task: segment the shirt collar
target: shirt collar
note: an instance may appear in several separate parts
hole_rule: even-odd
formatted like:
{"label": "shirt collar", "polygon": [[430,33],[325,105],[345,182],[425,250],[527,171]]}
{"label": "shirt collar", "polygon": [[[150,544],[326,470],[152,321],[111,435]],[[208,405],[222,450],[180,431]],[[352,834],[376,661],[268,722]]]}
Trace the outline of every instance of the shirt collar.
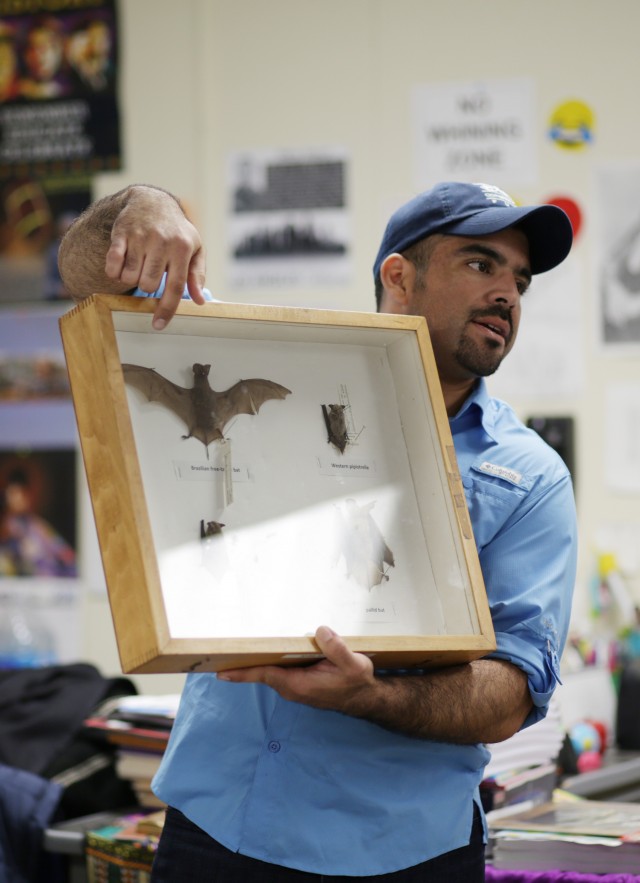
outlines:
{"label": "shirt collar", "polygon": [[495,412],[492,399],[488,391],[484,378],[479,378],[472,391],[459,410],[450,420],[451,432],[465,428],[470,425],[479,423],[487,435],[492,441],[496,441],[495,420]]}

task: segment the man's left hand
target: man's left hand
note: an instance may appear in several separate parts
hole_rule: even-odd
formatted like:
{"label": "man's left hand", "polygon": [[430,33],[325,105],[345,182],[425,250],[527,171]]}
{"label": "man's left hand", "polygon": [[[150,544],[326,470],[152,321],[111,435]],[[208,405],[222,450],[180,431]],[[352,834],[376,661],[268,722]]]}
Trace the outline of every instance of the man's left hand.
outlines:
{"label": "man's left hand", "polygon": [[354,706],[360,705],[356,698],[376,688],[373,664],[367,656],[351,651],[342,638],[326,626],[320,626],[315,633],[315,642],[325,658],[308,667],[284,667],[271,665],[229,670],[218,673],[218,679],[235,683],[262,683],[272,688],[285,699],[320,708],[353,713]]}

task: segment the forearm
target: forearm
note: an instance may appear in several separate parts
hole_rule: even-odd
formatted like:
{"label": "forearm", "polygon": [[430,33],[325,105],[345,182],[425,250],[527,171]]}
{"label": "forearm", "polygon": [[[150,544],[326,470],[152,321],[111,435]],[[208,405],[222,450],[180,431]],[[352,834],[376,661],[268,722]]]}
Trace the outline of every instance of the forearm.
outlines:
{"label": "forearm", "polygon": [[327,626],[321,626],[316,631],[315,642],[324,657],[317,664],[304,667],[261,666],[218,672],[218,679],[238,683],[249,682],[262,683],[274,689],[285,699],[367,720],[387,729],[417,738],[465,744],[502,741],[515,733],[523,723],[532,706],[526,673],[514,665],[503,660],[483,659],[418,675],[394,676],[376,676],[371,659],[366,655],[351,651],[343,639]]}
{"label": "forearm", "polygon": [[481,742],[499,742],[509,737],[519,729],[531,708],[531,701],[526,674],[514,665],[498,660],[480,660],[463,665],[441,669],[420,676],[388,677],[377,677],[374,684],[353,695],[341,710],[345,713],[366,719],[388,729],[418,738],[465,744]]}
{"label": "forearm", "polygon": [[178,201],[168,191],[148,185],[132,185],[90,205],[69,229],[61,243],[58,255],[59,270],[66,289],[77,302],[96,292],[119,294],[132,290],[131,286],[107,276],[105,269],[105,260],[112,241],[112,233],[115,222],[131,202],[141,198],[156,200],[170,200],[182,211]]}

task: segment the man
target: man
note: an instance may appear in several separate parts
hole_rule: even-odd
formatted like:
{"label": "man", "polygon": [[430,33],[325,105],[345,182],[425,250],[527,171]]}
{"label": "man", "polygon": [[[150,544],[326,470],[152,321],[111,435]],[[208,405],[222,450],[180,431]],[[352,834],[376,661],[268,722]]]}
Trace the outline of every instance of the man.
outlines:
{"label": "man", "polygon": [[66,42],[65,55],[70,67],[71,90],[76,94],[105,92],[114,88],[113,35],[108,22],[89,14],[75,24]]}
{"label": "man", "polygon": [[25,76],[20,82],[20,96],[32,100],[56,98],[64,96],[68,90],[67,78],[64,69],[64,35],[60,21],[53,16],[44,16],[34,20],[27,31],[23,53],[25,68]]}
{"label": "man", "polygon": [[[523,295],[533,274],[553,268],[569,253],[572,235],[568,218],[554,206],[517,208],[504,192],[492,186],[447,183],[417,197],[392,215],[373,268],[380,310],[427,317],[492,612],[498,648],[489,658],[430,672],[376,672],[369,657],[353,652],[328,626],[319,626],[315,639],[325,659],[306,668],[263,667],[189,676],[168,750],[155,783],[156,793],[171,806],[154,866],[154,881],[312,881],[353,879],[474,883],[484,880],[483,831],[477,788],[489,755],[483,744],[500,741],[544,716],[559,674],[559,660],[566,636],[575,571],[575,515],[570,476],[562,461],[502,403],[490,398],[482,378],[495,371],[516,340]],[[200,239],[170,194],[135,186],[97,204],[70,230],[61,248],[61,271],[68,289],[79,298],[93,291],[155,291],[166,271],[166,283],[155,313],[156,328],[165,327],[186,287],[194,301],[203,302],[204,259]]]}
{"label": "man", "polygon": [[49,577],[76,577],[77,572],[75,551],[50,523],[35,511],[33,482],[25,469],[18,466],[10,471],[0,492],[0,576]]}

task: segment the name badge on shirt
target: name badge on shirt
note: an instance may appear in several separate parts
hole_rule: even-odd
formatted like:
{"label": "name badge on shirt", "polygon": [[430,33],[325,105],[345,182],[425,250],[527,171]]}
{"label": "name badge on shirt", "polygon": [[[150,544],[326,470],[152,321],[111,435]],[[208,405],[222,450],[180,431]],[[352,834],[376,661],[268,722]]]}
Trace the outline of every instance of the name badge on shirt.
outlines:
{"label": "name badge on shirt", "polygon": [[485,473],[508,481],[516,485],[521,484],[523,478],[522,474],[513,469],[485,461],[476,467],[479,470]]}

